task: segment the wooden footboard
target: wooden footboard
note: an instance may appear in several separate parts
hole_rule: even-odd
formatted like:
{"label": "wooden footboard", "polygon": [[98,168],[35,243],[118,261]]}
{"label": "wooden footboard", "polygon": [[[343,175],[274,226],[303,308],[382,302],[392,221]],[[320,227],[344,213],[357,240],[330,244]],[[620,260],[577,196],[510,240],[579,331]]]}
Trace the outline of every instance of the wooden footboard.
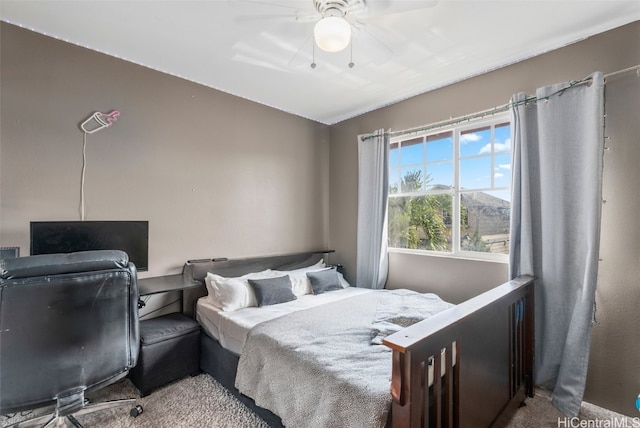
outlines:
{"label": "wooden footboard", "polygon": [[[392,386],[392,427],[397,428],[486,427],[504,425],[526,396],[533,396],[534,322],[534,277],[520,277],[495,288],[435,316],[387,337],[383,342],[393,350]],[[441,371],[444,364],[444,375],[440,381],[434,379]]]}

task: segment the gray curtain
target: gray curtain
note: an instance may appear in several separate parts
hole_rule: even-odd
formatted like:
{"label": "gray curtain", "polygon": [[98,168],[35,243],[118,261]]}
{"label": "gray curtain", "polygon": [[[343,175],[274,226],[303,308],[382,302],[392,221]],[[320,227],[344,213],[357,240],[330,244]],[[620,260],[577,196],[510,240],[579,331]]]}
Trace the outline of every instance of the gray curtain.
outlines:
{"label": "gray curtain", "polygon": [[356,287],[380,289],[385,287],[388,271],[387,234],[388,165],[388,135],[382,130],[378,130],[371,139],[358,136],[358,205]]}
{"label": "gray curtain", "polygon": [[510,263],[510,276],[536,275],[536,360],[536,384],[553,390],[553,404],[566,415],[577,416],[583,398],[589,355],[590,337],[594,308],[598,261],[602,196],[602,174],[604,107],[604,81],[601,73],[594,73],[589,83],[573,85],[565,83],[538,89],[536,94],[537,102],[524,104],[525,94],[514,94],[512,114],[513,167]]}

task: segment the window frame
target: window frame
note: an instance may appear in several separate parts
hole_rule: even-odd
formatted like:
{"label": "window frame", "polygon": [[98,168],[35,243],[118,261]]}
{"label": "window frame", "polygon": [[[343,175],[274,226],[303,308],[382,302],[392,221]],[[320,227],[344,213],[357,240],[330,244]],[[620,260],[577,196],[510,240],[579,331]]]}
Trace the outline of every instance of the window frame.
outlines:
{"label": "window frame", "polygon": [[[510,180],[508,186],[495,186],[496,157],[502,154],[509,155],[509,171],[511,171],[511,164],[513,149],[511,144],[507,150],[496,152],[495,129],[499,126],[505,124],[512,126],[509,112],[502,112],[491,116],[466,121],[462,123],[426,130],[421,132],[396,136],[391,138],[389,142],[389,151],[395,143],[400,154],[402,141],[412,141],[422,137],[425,151],[429,136],[446,134],[451,131],[453,142],[453,152],[451,161],[453,169],[453,186],[449,189],[429,189],[425,182],[424,188],[417,192],[403,192],[401,188],[401,181],[398,184],[398,193],[389,193],[388,199],[399,197],[437,195],[451,195],[453,210],[451,222],[451,251],[441,251],[422,249],[414,249],[388,246],[389,252],[403,253],[472,260],[482,260],[500,262],[508,262],[510,254],[462,250],[460,241],[461,235],[461,195],[480,192],[510,191],[511,185]],[[460,189],[461,160],[490,158],[491,166],[491,178],[490,187],[467,189]],[[490,131],[491,152],[487,154],[478,154],[470,156],[461,156],[460,140],[462,135],[466,132],[488,127]],[[426,179],[428,161],[424,152],[421,168]],[[399,171],[401,180],[403,167],[399,158],[397,167],[392,168]],[[391,165],[387,165],[390,174],[391,176]],[[393,183],[390,176],[389,187]]]}

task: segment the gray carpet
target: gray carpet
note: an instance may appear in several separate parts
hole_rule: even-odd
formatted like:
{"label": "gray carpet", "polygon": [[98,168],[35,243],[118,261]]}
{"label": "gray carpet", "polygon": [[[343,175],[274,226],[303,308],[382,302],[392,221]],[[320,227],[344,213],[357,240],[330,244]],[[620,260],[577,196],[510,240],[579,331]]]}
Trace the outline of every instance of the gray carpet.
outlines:
{"label": "gray carpet", "polygon": [[583,402],[578,418],[574,420],[567,418],[551,404],[551,395],[549,391],[541,389],[537,389],[534,398],[527,398],[526,405],[518,410],[509,424],[507,428],[554,428],[565,427],[569,428],[574,427],[634,427],[639,426],[640,421],[638,418],[634,419],[602,408],[589,403]]}
{"label": "gray carpet", "polygon": [[[130,407],[125,406],[80,416],[76,419],[87,428],[126,428],[130,427],[151,428],[187,427],[192,428],[269,428],[266,424],[211,377],[205,373],[194,377],[188,377],[156,390],[146,397],[140,398],[138,392],[129,380],[125,379],[86,397],[95,402],[124,398],[137,398],[137,403],[143,407],[143,413],[135,418],[129,416]],[[0,426],[5,427],[22,420],[44,412],[40,411],[27,415],[15,415],[9,420],[4,415],[0,421]]]}
{"label": "gray carpet", "polygon": [[[136,403],[144,407],[144,412],[136,418],[129,417],[129,407],[122,407],[78,417],[78,420],[88,428],[124,428],[129,427],[152,428],[205,428],[268,428],[266,424],[208,375],[202,374],[195,377],[188,377],[156,390],[147,397],[139,398],[137,391],[127,378],[87,397],[95,402],[121,398],[138,398]],[[559,420],[564,420],[564,416],[551,405],[549,392],[543,390],[538,390],[535,397],[527,400],[527,405],[520,408],[507,428],[537,428],[567,426],[609,426],[628,427],[639,426],[633,424],[633,420],[590,404],[584,402],[579,419],[587,421],[592,421],[590,425],[567,421],[559,424]],[[43,409],[38,412],[34,412],[0,417],[0,426],[6,427],[18,421],[43,413]],[[595,425],[597,420],[602,421],[608,420],[610,425]],[[617,425],[612,422],[615,418]]]}

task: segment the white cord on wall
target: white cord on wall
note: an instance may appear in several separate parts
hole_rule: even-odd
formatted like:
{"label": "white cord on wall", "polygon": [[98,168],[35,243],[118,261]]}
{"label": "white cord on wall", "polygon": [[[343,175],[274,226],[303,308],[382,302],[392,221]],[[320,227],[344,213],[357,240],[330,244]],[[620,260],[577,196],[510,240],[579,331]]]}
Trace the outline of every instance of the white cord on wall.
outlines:
{"label": "white cord on wall", "polygon": [[81,177],[81,184],[80,207],[80,213],[81,221],[84,221],[85,217],[84,191],[85,174],[86,168],[86,150],[87,136],[87,132],[83,132],[83,149],[82,151],[83,159]]}
{"label": "white cord on wall", "polygon": [[107,114],[96,112],[79,125],[83,133],[83,151],[82,149],[83,160],[81,176],[80,213],[81,222],[85,220],[85,212],[84,189],[86,166],[87,161],[86,156],[87,134],[91,134],[96,132],[109,126],[115,122],[120,114],[119,110],[114,110]]}

